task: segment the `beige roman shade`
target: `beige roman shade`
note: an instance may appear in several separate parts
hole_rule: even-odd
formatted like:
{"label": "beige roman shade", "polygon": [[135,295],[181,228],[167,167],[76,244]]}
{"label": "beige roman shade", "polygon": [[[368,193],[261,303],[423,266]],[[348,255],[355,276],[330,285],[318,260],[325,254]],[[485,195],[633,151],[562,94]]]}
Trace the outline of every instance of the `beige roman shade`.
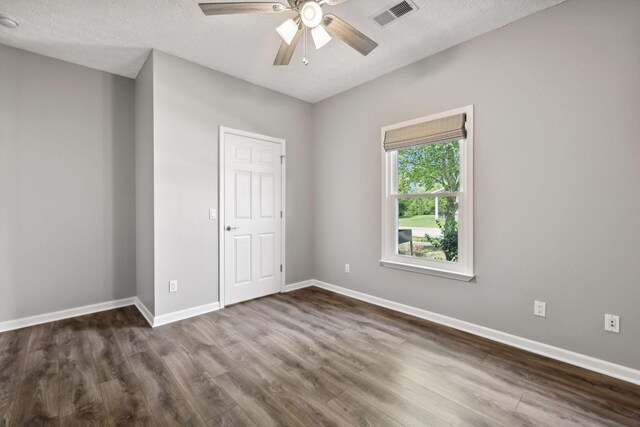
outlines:
{"label": "beige roman shade", "polygon": [[393,151],[405,148],[457,139],[465,139],[467,135],[465,125],[467,115],[463,113],[455,115],[404,127],[387,131],[385,134],[384,147],[385,151]]}

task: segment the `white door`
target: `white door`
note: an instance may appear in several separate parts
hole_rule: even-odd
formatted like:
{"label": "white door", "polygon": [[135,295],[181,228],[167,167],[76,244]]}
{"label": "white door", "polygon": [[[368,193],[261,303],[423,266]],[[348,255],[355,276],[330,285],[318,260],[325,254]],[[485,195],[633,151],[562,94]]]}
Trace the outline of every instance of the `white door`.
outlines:
{"label": "white door", "polygon": [[275,293],[281,291],[282,265],[282,166],[283,144],[274,139],[240,132],[222,131],[224,147],[224,240],[224,304],[231,304]]}

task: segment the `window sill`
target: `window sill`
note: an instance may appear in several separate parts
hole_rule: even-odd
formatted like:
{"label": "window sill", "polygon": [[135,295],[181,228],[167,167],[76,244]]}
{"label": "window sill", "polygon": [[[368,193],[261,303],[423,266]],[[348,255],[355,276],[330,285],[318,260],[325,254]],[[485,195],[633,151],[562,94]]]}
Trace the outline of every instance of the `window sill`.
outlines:
{"label": "window sill", "polygon": [[403,270],[418,273],[432,275],[467,282],[473,279],[475,275],[464,273],[448,270],[440,269],[412,264],[403,263],[395,261],[383,260],[379,260],[380,264],[385,267]]}

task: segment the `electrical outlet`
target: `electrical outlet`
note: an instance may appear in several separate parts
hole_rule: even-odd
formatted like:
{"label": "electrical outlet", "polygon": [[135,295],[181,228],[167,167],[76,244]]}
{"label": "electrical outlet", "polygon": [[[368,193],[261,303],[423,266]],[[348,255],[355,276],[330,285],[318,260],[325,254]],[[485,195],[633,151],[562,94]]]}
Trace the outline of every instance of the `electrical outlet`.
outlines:
{"label": "electrical outlet", "polygon": [[616,315],[606,314],[605,315],[605,331],[616,333],[620,333],[620,317]]}
{"label": "electrical outlet", "polygon": [[345,273],[350,273],[350,266],[349,264],[345,264]]}
{"label": "electrical outlet", "polygon": [[535,301],[534,306],[534,314],[537,316],[542,317],[546,317],[546,303],[544,302],[539,301]]}
{"label": "electrical outlet", "polygon": [[178,281],[176,280],[171,280],[169,283],[169,291],[170,293],[177,292],[178,290]]}

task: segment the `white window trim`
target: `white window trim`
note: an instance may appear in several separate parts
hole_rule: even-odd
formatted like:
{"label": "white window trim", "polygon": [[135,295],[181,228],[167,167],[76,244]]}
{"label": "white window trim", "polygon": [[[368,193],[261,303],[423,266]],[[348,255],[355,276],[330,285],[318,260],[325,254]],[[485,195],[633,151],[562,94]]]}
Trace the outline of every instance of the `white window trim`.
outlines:
{"label": "white window trim", "polygon": [[[382,266],[465,281],[471,281],[474,277],[473,260],[473,105],[384,127],[381,130],[382,195],[382,222],[381,257],[380,262]],[[397,250],[396,203],[397,152],[385,152],[383,145],[385,135],[387,131],[466,112],[466,122],[467,138],[461,146],[460,158],[461,164],[461,193],[458,197],[459,209],[459,261],[455,263],[398,255]]]}

